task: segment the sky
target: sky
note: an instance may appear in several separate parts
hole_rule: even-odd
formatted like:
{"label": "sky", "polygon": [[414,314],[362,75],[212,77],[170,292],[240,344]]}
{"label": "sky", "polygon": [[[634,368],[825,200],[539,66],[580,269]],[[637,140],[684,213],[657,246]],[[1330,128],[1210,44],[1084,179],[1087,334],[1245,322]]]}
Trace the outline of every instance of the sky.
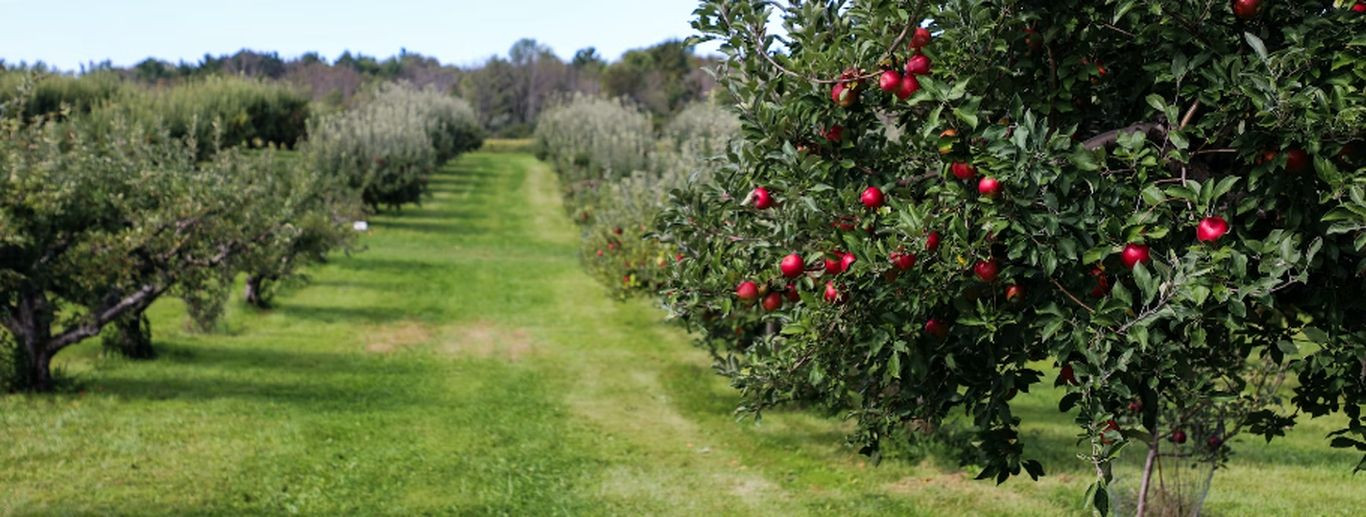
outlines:
{"label": "sky", "polygon": [[690,16],[698,0],[396,0],[363,2],[350,0],[237,0],[233,1],[169,0],[0,0],[0,58],[10,63],[42,61],[63,70],[75,70],[84,64],[109,60],[118,67],[134,64],[149,56],[171,61],[197,62],[206,54],[230,54],[244,48],[278,52],[287,59],[314,50],[333,60],[345,49],[383,58],[404,49],[430,56],[449,64],[473,65],[505,52],[518,38],[531,37],[551,47],[561,58],[570,59],[576,50],[591,46],[608,59],[617,59],[624,51],[691,35]]}

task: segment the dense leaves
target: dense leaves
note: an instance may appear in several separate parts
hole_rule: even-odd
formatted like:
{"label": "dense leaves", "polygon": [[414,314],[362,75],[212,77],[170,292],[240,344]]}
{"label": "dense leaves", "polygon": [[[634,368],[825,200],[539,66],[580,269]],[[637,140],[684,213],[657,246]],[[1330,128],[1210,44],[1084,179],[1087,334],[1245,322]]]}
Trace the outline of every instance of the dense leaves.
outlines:
{"label": "dense leaves", "polygon": [[[815,402],[846,412],[858,425],[853,441],[875,456],[888,438],[962,410],[975,430],[983,479],[1042,474],[1043,466],[1025,457],[1010,400],[1044,379],[1045,367],[1067,371],[1062,410],[1072,412],[1099,479],[1090,501],[1107,506],[1111,459],[1130,442],[1212,465],[1227,457],[1229,439],[1246,430],[1274,438],[1299,414],[1345,413],[1352,422],[1330,445],[1359,447],[1366,435],[1360,410],[1366,385],[1366,329],[1362,325],[1366,235],[1361,140],[1366,134],[1366,16],[1315,1],[1263,2],[1257,17],[1239,20],[1225,1],[903,2],[886,1],[773,3],[708,0],[699,7],[694,26],[727,54],[719,81],[742,118],[742,140],[714,182],[681,188],[659,224],[660,236],[686,255],[665,293],[668,304],[718,354],[718,368],[743,391],[743,409],[757,411],[791,401]],[[795,291],[793,302],[772,313],[738,301],[734,289],[745,280],[769,291]],[[915,94],[876,88],[882,69],[903,71],[918,80]],[[784,279],[778,262],[792,252],[804,257],[807,273]],[[1226,222],[1226,235],[1198,237],[1200,222],[1214,215]],[[757,209],[746,194],[762,185],[776,201],[776,209]],[[908,44],[917,27],[928,27],[933,41],[913,51]],[[1298,376],[1291,404],[1282,405],[1282,382]],[[882,193],[880,204],[859,198],[870,186]],[[1165,440],[1178,430],[1190,439],[1181,445]],[[785,34],[768,32],[776,16]]]}
{"label": "dense leaves", "polygon": [[538,154],[555,165],[564,187],[567,209],[583,229],[582,249],[588,270],[617,292],[655,291],[670,267],[679,260],[676,249],[649,237],[654,221],[668,200],[667,192],[690,182],[707,181],[715,158],[723,153],[739,128],[735,116],[710,103],[698,103],[683,110],[656,135],[649,116],[622,101],[575,95],[544,112],[536,128]]}

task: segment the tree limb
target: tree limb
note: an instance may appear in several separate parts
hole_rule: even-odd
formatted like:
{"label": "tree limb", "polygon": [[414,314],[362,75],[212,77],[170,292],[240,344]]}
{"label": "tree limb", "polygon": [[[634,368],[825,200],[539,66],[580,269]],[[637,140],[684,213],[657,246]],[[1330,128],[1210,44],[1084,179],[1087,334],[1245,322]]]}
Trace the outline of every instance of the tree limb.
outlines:
{"label": "tree limb", "polygon": [[1150,138],[1157,136],[1165,136],[1168,130],[1166,124],[1156,123],[1137,123],[1123,128],[1107,131],[1094,136],[1086,140],[1082,143],[1083,147],[1092,151],[1115,144],[1120,136],[1128,133],[1141,132],[1145,134]]}

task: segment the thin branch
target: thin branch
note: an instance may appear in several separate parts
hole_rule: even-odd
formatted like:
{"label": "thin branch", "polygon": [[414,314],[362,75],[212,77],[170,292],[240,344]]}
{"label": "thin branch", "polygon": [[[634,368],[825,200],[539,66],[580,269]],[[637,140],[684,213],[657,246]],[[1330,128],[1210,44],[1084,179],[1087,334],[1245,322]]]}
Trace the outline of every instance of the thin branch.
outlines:
{"label": "thin branch", "polygon": [[1189,124],[1192,121],[1195,114],[1200,105],[1199,99],[1196,99],[1190,106],[1180,121],[1179,130],[1184,130]]}
{"label": "thin branch", "polygon": [[1159,123],[1137,123],[1126,127],[1108,131],[1094,136],[1086,140],[1082,143],[1083,147],[1092,151],[1115,144],[1120,136],[1124,134],[1138,132],[1144,133],[1150,137],[1157,135],[1165,135],[1167,131],[1167,127],[1163,124]]}
{"label": "thin branch", "polygon": [[1094,309],[1090,306],[1082,301],[1062,285],[1055,279],[1050,277],[1049,279],[1052,284],[1068,298],[1073,302],[1083,308],[1089,313],[1094,313]]}

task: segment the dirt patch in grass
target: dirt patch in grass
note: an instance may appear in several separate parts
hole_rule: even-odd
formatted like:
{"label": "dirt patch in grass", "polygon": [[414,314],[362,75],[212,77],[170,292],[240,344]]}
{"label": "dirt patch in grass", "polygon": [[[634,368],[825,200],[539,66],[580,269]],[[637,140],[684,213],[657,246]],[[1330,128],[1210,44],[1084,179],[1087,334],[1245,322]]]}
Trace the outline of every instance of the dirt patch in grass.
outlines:
{"label": "dirt patch in grass", "polygon": [[387,354],[418,346],[431,341],[432,333],[428,327],[420,323],[409,321],[378,326],[366,334],[364,339],[366,351],[373,353]]}
{"label": "dirt patch in grass", "polygon": [[491,322],[474,322],[443,329],[440,351],[452,355],[502,359],[510,361],[518,361],[537,352],[539,348],[526,330],[518,328],[506,328]]}

